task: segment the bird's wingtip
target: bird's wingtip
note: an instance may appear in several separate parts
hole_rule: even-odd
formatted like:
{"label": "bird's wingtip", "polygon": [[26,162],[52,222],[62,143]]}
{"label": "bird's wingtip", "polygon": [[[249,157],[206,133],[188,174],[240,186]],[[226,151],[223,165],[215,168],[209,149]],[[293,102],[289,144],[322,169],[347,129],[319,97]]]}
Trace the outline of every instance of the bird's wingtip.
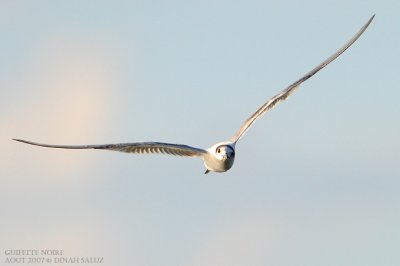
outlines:
{"label": "bird's wingtip", "polygon": [[371,17],[370,20],[372,21],[374,18],[376,14],[375,12]]}
{"label": "bird's wingtip", "polygon": [[28,141],[26,140],[13,138],[12,140],[15,141],[27,144],[36,145],[38,144],[30,141]]}

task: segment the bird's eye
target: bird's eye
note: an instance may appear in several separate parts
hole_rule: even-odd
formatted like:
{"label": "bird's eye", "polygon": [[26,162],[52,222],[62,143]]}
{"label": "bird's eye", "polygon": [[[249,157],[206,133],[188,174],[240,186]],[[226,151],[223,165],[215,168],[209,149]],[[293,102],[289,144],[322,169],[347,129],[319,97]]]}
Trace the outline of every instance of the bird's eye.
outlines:
{"label": "bird's eye", "polygon": [[217,153],[220,153],[220,148],[218,148],[217,151]]}

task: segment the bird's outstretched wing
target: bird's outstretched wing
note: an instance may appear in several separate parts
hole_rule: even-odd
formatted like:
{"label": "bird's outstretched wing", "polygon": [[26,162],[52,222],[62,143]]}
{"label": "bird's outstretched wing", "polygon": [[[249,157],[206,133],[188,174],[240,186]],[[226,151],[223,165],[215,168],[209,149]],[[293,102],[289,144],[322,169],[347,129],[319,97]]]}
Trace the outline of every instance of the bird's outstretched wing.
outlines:
{"label": "bird's outstretched wing", "polygon": [[371,23],[375,15],[373,15],[367,22],[350,40],[331,56],[307,73],[302,77],[293,83],[285,89],[273,97],[263,105],[248,119],[244,123],[241,127],[239,131],[230,139],[235,144],[245,133],[256,120],[264,114],[275,107],[279,103],[287,99],[303,82],[307,80],[330,63],[334,60],[350,47],[363,33]]}
{"label": "bird's outstretched wing", "polygon": [[100,149],[140,154],[149,153],[159,153],[180,156],[197,157],[201,157],[207,153],[207,151],[202,149],[196,148],[190,146],[178,144],[174,144],[155,142],[124,143],[116,144],[90,145],[54,145],[38,143],[19,139],[13,139],[13,140],[28,144],[33,145],[50,148],[73,149]]}

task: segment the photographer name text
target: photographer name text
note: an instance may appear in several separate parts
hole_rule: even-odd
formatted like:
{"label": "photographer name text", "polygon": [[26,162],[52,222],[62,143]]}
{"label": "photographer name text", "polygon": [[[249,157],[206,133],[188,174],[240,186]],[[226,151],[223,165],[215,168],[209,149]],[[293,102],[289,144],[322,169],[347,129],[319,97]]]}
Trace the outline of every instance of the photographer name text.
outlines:
{"label": "photographer name text", "polygon": [[104,259],[103,257],[81,256],[69,256],[65,254],[64,250],[60,249],[5,249],[4,252],[5,258],[4,263],[7,264],[99,264],[103,263]]}

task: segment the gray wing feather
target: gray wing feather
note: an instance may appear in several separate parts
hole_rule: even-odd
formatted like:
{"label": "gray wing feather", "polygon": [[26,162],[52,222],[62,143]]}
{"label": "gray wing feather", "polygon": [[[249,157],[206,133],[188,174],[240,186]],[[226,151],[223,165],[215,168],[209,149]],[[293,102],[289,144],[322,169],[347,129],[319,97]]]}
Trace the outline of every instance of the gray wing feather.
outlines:
{"label": "gray wing feather", "polygon": [[32,145],[51,148],[72,149],[99,149],[117,151],[129,153],[141,154],[150,153],[157,153],[173,155],[177,156],[200,157],[207,153],[207,151],[202,149],[180,144],[175,144],[156,142],[149,142],[127,143],[113,144],[91,145],[55,145],[38,143],[19,139],[15,139],[13,140]]}
{"label": "gray wing feather", "polygon": [[374,14],[367,22],[350,40],[331,56],[307,73],[302,77],[293,83],[285,89],[273,97],[260,108],[248,119],[244,123],[239,130],[230,140],[234,143],[238,141],[245,133],[256,120],[268,111],[272,109],[279,103],[287,99],[303,82],[307,80],[334,60],[350,47],[363,33],[367,28],[370,24],[375,16]]}

